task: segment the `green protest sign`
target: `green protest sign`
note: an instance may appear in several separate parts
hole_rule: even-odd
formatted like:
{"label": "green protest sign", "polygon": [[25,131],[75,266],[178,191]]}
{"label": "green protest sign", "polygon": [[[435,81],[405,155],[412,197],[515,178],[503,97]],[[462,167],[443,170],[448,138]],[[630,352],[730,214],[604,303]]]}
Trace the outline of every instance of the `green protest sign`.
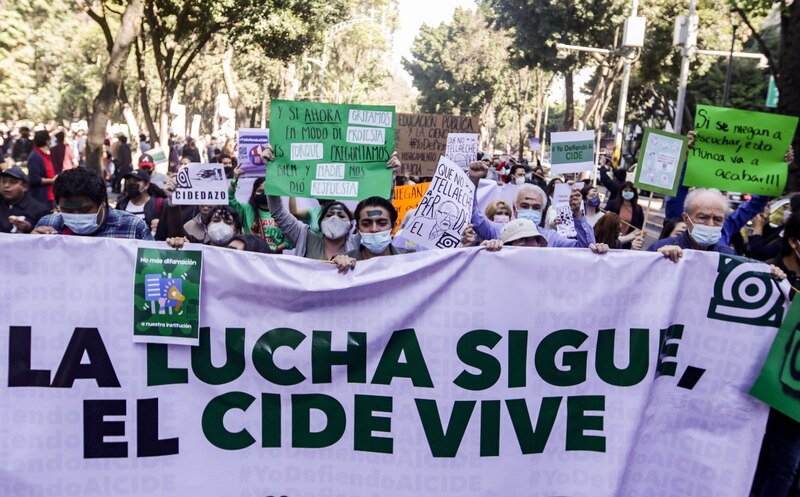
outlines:
{"label": "green protest sign", "polygon": [[787,164],[783,159],[793,138],[799,118],[774,114],[698,105],[694,123],[695,145],[690,151],[684,180],[686,186],[713,187],[721,190],[772,196],[779,196],[783,191],[787,177]]}
{"label": "green protest sign", "polygon": [[774,408],[800,422],[800,299],[794,298],[788,313],[782,323],[769,352],[763,368],[751,390],[750,394]]}
{"label": "green protest sign", "polygon": [[134,283],[134,342],[165,343],[196,345],[199,339],[200,285],[202,270],[202,251],[168,250],[139,248],[137,253]]}
{"label": "green protest sign", "polygon": [[267,168],[266,192],[271,195],[357,200],[373,196],[389,198],[392,184],[392,171],[385,166],[395,147],[395,107],[383,106],[343,105],[305,102],[273,100],[271,104],[270,136],[275,152],[275,160]]}
{"label": "green protest sign", "polygon": [[641,149],[639,153],[639,165],[636,170],[634,185],[638,188],[667,195],[675,195],[679,185],[680,175],[680,170],[686,157],[688,138],[683,136],[650,128],[645,128]]}

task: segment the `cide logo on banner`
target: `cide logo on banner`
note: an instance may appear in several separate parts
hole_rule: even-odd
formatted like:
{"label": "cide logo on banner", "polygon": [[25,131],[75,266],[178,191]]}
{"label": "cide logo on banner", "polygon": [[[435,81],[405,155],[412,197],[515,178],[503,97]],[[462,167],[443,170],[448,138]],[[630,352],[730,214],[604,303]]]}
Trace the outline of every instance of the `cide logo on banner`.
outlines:
{"label": "cide logo on banner", "polygon": [[717,278],[715,282],[714,293],[710,303],[707,318],[712,319],[769,327],[778,327],[783,319],[783,297],[765,265],[743,261],[729,256],[720,255]]}

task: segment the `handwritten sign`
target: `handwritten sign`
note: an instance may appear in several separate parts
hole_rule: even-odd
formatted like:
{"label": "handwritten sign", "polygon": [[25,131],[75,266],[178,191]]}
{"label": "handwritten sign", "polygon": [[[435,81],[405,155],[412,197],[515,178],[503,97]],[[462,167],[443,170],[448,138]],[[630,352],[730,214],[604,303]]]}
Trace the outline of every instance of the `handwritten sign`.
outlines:
{"label": "handwritten sign", "polygon": [[434,176],[440,156],[446,153],[448,135],[452,133],[480,133],[480,121],[478,117],[428,114],[408,114],[398,113],[397,118],[397,149],[402,166],[400,173],[408,173],[415,176]]}
{"label": "handwritten sign", "polygon": [[782,194],[787,178],[787,164],[783,159],[793,138],[798,122],[798,117],[698,105],[694,122],[695,144],[690,151],[684,181],[684,185],[716,188],[725,191],[775,196]]}
{"label": "handwritten sign", "polygon": [[261,155],[269,144],[269,130],[257,128],[240,128],[238,132],[237,155],[238,166],[243,170],[242,177],[263,177],[266,173],[266,163]]}
{"label": "handwritten sign", "polygon": [[447,142],[445,156],[455,163],[465,171],[469,164],[477,160],[478,146],[478,133],[450,133],[447,138]]}
{"label": "handwritten sign", "polygon": [[212,164],[190,163],[180,169],[176,175],[176,188],[173,194],[172,203],[176,205],[228,205],[228,184],[222,164]]}
{"label": "handwritten sign", "polygon": [[306,102],[273,100],[271,104],[271,136],[275,150],[275,160],[267,170],[266,191],[271,195],[348,200],[359,200],[373,196],[390,197],[393,172],[385,166],[395,146],[395,107],[383,106],[341,105]]}
{"label": "handwritten sign", "polygon": [[397,186],[394,189],[394,195],[392,202],[398,213],[397,226],[398,228],[407,213],[417,207],[431,183],[426,182],[417,184]]}
{"label": "handwritten sign", "polygon": [[561,235],[570,238],[577,238],[577,232],[574,225],[574,218],[569,203],[570,196],[573,189],[583,190],[584,182],[578,182],[573,185],[561,183],[555,185],[552,206],[555,210],[556,216],[554,222],[557,232]]}
{"label": "handwritten sign", "polygon": [[650,128],[645,128],[641,149],[639,153],[639,167],[637,167],[634,185],[639,188],[667,195],[675,195],[679,186],[680,170],[686,157],[688,138],[680,135]]}
{"label": "handwritten sign", "polygon": [[590,170],[594,167],[594,156],[595,134],[593,130],[588,131],[566,132],[555,132],[551,133],[551,166],[552,172],[556,174],[575,173]]}
{"label": "handwritten sign", "polygon": [[424,249],[449,248],[458,247],[461,242],[461,236],[470,221],[475,187],[461,168],[446,157],[441,155],[433,180],[402,233],[403,243],[406,248],[409,242]]}

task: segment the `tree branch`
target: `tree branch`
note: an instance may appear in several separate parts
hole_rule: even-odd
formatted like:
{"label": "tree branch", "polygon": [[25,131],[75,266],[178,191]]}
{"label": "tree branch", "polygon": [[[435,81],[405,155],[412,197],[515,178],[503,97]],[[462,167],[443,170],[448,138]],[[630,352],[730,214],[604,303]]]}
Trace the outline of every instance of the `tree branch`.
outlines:
{"label": "tree branch", "polygon": [[777,67],[774,61],[770,50],[760,34],[752,24],[747,15],[743,10],[743,9],[734,3],[731,6],[732,10],[737,13],[741,20],[745,23],[752,33],[762,53],[767,59],[769,69],[776,81],[778,77],[777,71]]}
{"label": "tree branch", "polygon": [[101,28],[103,32],[107,47],[107,51],[111,53],[113,46],[113,37],[110,30],[107,20],[104,15],[97,14],[87,3],[86,11],[90,18],[94,20]]}

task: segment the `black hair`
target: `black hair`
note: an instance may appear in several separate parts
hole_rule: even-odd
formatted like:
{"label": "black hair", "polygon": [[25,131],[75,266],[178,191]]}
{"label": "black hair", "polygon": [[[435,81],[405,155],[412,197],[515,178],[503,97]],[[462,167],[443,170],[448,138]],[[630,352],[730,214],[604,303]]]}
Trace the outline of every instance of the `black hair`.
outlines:
{"label": "black hair", "polygon": [[87,196],[96,204],[101,205],[107,202],[107,195],[106,186],[104,180],[92,170],[82,167],[65,170],[57,176],[53,184],[53,192],[56,202],[65,197]]}
{"label": "black hair", "polygon": [[620,189],[617,193],[616,198],[617,205],[621,208],[623,200],[624,200],[622,196],[625,188],[630,188],[634,195],[632,200],[630,201],[632,205],[636,206],[638,202],[638,193],[633,183],[629,181],[625,181],[620,185]]}
{"label": "black hair", "polygon": [[800,241],[800,211],[793,211],[791,215],[784,226],[784,233],[781,250],[781,256],[784,257],[788,256],[794,253],[794,250],[788,241],[793,238],[796,242]]}
{"label": "black hair", "polygon": [[326,202],[323,206],[322,204],[322,209],[320,215],[320,221],[324,219],[327,213],[332,207],[336,206],[340,207],[345,213],[352,222],[353,218],[353,215],[349,208],[344,204],[340,202],[336,201]]}
{"label": "black hair", "polygon": [[258,213],[260,208],[256,199],[256,191],[265,181],[265,177],[261,176],[256,179],[253,184],[251,193],[248,202],[251,207],[258,218]]}
{"label": "black hair", "polygon": [[675,228],[677,224],[683,222],[683,219],[680,217],[673,217],[675,218],[665,219],[662,230],[659,236],[659,240],[664,239],[670,237],[670,235]]}
{"label": "black hair", "polygon": [[65,135],[64,131],[59,131],[54,135],[58,143],[62,144],[65,140]]}
{"label": "black hair", "polygon": [[514,179],[514,174],[517,169],[523,169],[523,171],[527,173],[528,169],[525,165],[519,164],[515,164],[510,167],[510,169],[509,173],[506,177],[506,181],[507,183],[511,183],[512,179]]}
{"label": "black hair", "polygon": [[800,194],[794,194],[790,199],[790,200],[789,204],[792,212],[795,212],[800,211]]}
{"label": "black hair", "polygon": [[128,139],[126,135],[120,135],[118,139],[122,144],[127,143]]}
{"label": "black hair", "polygon": [[618,182],[625,182],[627,175],[627,171],[621,167],[618,168],[613,171],[613,174],[615,178]]}
{"label": "black hair", "polygon": [[33,142],[36,147],[42,147],[48,143],[50,139],[50,136],[48,132],[44,130],[39,130],[34,133]]}
{"label": "black hair", "polygon": [[244,245],[244,251],[251,252],[269,254],[273,254],[275,253],[264,239],[258,235],[248,234],[239,234],[234,236],[231,241],[236,240],[241,241]]}
{"label": "black hair", "polygon": [[586,200],[590,191],[593,189],[597,189],[598,188],[590,183],[583,187],[581,191],[582,196],[584,200]]}
{"label": "black hair", "polygon": [[205,226],[209,225],[214,213],[221,211],[225,212],[227,216],[231,218],[234,224],[234,227],[237,233],[242,233],[242,225],[240,217],[235,209],[227,205],[216,205],[206,214],[202,216],[201,220]]}
{"label": "black hair", "polygon": [[398,214],[391,202],[381,197],[373,196],[359,202],[354,213],[356,222],[360,220],[361,211],[368,207],[382,207],[388,211],[392,227],[394,227],[397,220]]}
{"label": "black hair", "polygon": [[545,192],[548,197],[552,197],[554,194],[555,189],[555,185],[559,182],[563,183],[564,182],[562,178],[558,177],[554,177],[547,183],[546,187]]}

